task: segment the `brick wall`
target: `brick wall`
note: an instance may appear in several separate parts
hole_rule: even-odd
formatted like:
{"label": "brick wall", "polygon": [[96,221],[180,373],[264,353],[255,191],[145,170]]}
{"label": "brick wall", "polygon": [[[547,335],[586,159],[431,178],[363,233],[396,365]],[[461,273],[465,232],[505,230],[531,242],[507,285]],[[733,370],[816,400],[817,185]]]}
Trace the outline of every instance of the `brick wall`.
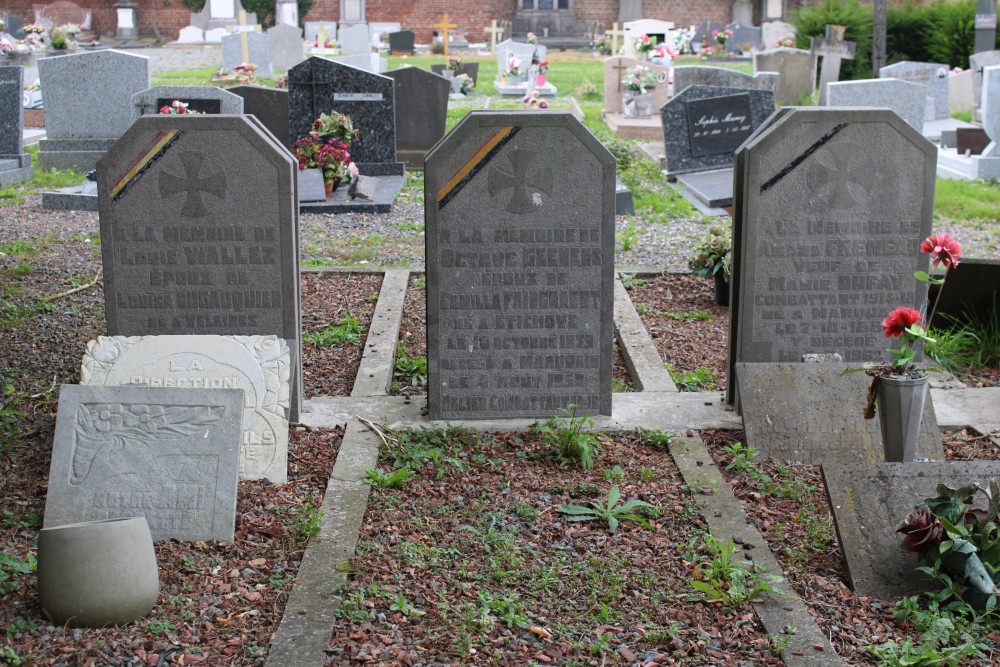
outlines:
{"label": "brick wall", "polygon": [[[133,0],[137,6],[136,12],[138,27],[142,36],[154,36],[154,25],[166,41],[176,40],[180,29],[189,24],[191,13],[180,0]],[[100,36],[114,35],[117,25],[117,12],[108,0],[74,0],[79,6],[92,9],[92,30]],[[34,18],[32,4],[46,4],[44,0],[7,0],[4,4],[6,11],[11,14],[20,16],[30,23]]]}

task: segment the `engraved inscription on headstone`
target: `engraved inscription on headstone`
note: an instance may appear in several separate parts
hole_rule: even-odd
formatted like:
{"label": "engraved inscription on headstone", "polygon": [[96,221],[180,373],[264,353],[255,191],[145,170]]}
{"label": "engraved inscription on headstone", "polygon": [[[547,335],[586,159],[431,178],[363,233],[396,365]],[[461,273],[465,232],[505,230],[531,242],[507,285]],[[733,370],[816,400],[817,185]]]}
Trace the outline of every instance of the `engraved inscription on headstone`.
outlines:
{"label": "engraved inscription on headstone", "polygon": [[383,102],[383,95],[380,93],[334,93],[334,101],[357,102]]}
{"label": "engraved inscription on headstone", "polygon": [[101,337],[88,343],[81,367],[81,383],[89,385],[141,385],[154,387],[201,388],[236,388],[244,390],[246,400],[241,441],[240,477],[250,479],[266,478],[275,483],[287,482],[288,421],[290,365],[289,350],[285,341],[274,336],[180,336],[163,335],[136,337]]}
{"label": "engraved inscription on headstone", "polygon": [[65,385],[61,387],[44,520],[45,528],[92,520],[145,516],[154,539],[209,540],[232,541],[234,535],[240,431],[243,412],[243,391],[239,389],[181,389]]}
{"label": "engraved inscription on headstone", "polygon": [[[880,322],[898,305],[920,305],[927,289],[913,277],[914,272],[924,268],[918,245],[931,231],[936,148],[890,110],[791,108],[751,139],[741,148],[735,195],[733,281],[730,333],[730,370],[737,361],[799,361],[803,353],[840,353],[849,364],[883,360],[890,345],[881,332]],[[733,401],[735,383],[729,383],[729,398]]]}
{"label": "engraved inscription on headstone", "polygon": [[732,154],[752,132],[750,94],[740,94],[730,96],[693,100],[686,102],[691,144],[691,151],[694,158],[725,153]]}
{"label": "engraved inscription on headstone", "polygon": [[425,208],[427,220],[429,409],[432,419],[555,416],[574,404],[579,413],[611,414],[610,375],[614,197],[614,160],[608,151],[571,115],[558,112],[472,112],[425,159]]}

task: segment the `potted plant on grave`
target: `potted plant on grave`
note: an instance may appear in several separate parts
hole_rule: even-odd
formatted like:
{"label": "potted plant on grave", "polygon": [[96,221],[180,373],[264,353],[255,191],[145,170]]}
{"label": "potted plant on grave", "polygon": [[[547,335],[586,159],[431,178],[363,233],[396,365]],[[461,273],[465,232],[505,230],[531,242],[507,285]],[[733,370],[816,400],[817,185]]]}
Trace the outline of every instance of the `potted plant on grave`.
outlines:
{"label": "potted plant on grave", "polygon": [[634,39],[633,44],[634,50],[644,59],[648,59],[649,55],[652,51],[656,43],[647,35],[643,35]]}
{"label": "potted plant on grave", "polygon": [[15,48],[14,44],[5,38],[0,36],[0,57],[8,57],[14,52]]}
{"label": "potted plant on grave", "polygon": [[545,86],[546,82],[546,75],[549,68],[549,64],[547,60],[539,62],[537,66],[537,71],[536,84],[539,88]]}
{"label": "potted plant on grave", "polygon": [[313,122],[310,134],[314,137],[325,140],[338,139],[348,147],[357,139],[358,133],[353,127],[351,119],[347,116],[332,110],[329,114],[323,113]]}
{"label": "potted plant on grave", "polygon": [[726,45],[728,41],[734,34],[733,29],[725,28],[721,30],[713,30],[712,33],[713,40],[715,41],[714,51],[718,54],[724,56],[726,53]]}
{"label": "potted plant on grave", "polygon": [[352,163],[347,144],[340,136],[326,139],[311,134],[296,140],[294,152],[299,164],[299,170],[312,169],[321,169],[327,197],[333,192],[348,172],[349,167]]}
{"label": "potted plant on grave", "polygon": [[159,109],[159,115],[198,115],[199,112],[188,108],[190,104],[175,100],[169,105],[165,105]]}
{"label": "potted plant on grave", "polygon": [[627,69],[623,76],[622,83],[627,89],[622,95],[622,102],[623,112],[626,117],[648,117],[652,115],[653,110],[652,93],[646,93],[648,89],[654,88],[657,82],[655,73],[648,67],[640,65]]}
{"label": "potted plant on grave", "polygon": [[[993,479],[985,486],[972,484],[956,489],[943,484],[937,485],[937,495],[926,499],[911,512],[895,530],[902,535],[902,549],[916,554],[923,565],[916,568],[941,582],[948,592],[978,609],[988,609],[995,606],[998,591],[996,583],[1000,569],[1000,526],[996,523],[1000,511],[1000,485]],[[986,508],[974,506],[977,494],[982,494],[986,502]]]}
{"label": "potted plant on grave", "polygon": [[[452,91],[461,93],[463,95],[468,95],[474,87],[474,82],[468,74],[462,73],[453,78]],[[457,85],[458,91],[455,90]]]}
{"label": "potted plant on grave", "polygon": [[48,35],[44,26],[37,24],[27,24],[22,29],[24,36],[23,41],[31,51],[40,51],[46,49],[46,42]]}
{"label": "potted plant on grave", "polygon": [[729,305],[729,287],[731,260],[731,239],[732,233],[731,222],[727,222],[712,225],[704,237],[693,249],[692,254],[689,258],[688,264],[693,273],[702,277],[713,276],[715,291],[715,302],[719,305]]}
{"label": "potted plant on grave", "polygon": [[[898,338],[901,346],[887,350],[892,359],[885,363],[867,364],[861,369],[847,369],[843,374],[864,370],[872,379],[868,392],[868,399],[863,415],[865,419],[879,418],[885,461],[900,462],[912,461],[916,456],[920,425],[929,382],[928,369],[917,368],[914,363],[921,346],[927,341],[935,342],[928,334],[925,324],[931,321],[942,290],[940,288],[934,304],[927,312],[928,302],[926,297],[918,310],[904,305],[896,307],[881,323],[884,335],[889,339]],[[919,281],[942,286],[950,268],[957,266],[962,253],[962,247],[949,233],[928,236],[921,244],[919,251],[930,254],[930,264],[936,268],[944,265],[944,275],[939,278],[922,271],[915,272],[915,278]]]}
{"label": "potted plant on grave", "polygon": [[510,56],[506,67],[501,74],[502,82],[511,85],[522,83],[526,80],[526,75],[521,69],[521,60],[515,56]]}
{"label": "potted plant on grave", "polygon": [[242,86],[255,83],[255,73],[258,68],[256,64],[248,62],[244,62],[233,67],[232,70],[233,74]]}
{"label": "potted plant on grave", "polygon": [[442,69],[442,75],[449,79],[457,77],[464,68],[464,63],[460,58],[454,57],[449,57],[448,62],[443,71]]}

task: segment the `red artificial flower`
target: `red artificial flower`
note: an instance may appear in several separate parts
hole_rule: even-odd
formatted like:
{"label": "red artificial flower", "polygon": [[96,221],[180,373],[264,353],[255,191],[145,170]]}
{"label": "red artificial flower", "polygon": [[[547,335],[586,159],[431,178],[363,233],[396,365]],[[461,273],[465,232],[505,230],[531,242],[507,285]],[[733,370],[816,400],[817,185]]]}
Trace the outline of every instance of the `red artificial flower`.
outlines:
{"label": "red artificial flower", "polygon": [[921,252],[925,252],[931,254],[932,263],[935,268],[943,263],[946,268],[957,266],[962,253],[962,245],[948,233],[937,234],[930,236],[923,241],[920,248]]}
{"label": "red artificial flower", "polygon": [[884,334],[887,338],[900,337],[904,335],[906,328],[921,321],[921,314],[915,309],[903,306],[899,306],[889,316],[882,321],[882,327]]}
{"label": "red artificial flower", "polygon": [[902,545],[905,550],[912,552],[919,552],[928,547],[939,543],[944,535],[944,529],[938,518],[931,512],[930,508],[925,505],[914,511],[897,527],[896,532],[903,534]]}

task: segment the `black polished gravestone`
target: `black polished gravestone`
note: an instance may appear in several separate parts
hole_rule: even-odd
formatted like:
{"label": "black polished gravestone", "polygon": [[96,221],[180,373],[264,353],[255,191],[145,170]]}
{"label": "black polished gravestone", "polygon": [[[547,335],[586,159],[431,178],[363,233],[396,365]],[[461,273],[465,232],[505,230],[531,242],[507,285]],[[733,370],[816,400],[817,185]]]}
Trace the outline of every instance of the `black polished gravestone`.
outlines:
{"label": "black polished gravestone", "polygon": [[396,137],[394,107],[394,83],[391,78],[321,58],[312,57],[292,68],[288,73],[290,131],[293,142],[309,133],[313,122],[323,113],[334,111],[349,116],[358,135],[350,148],[351,155],[362,174],[371,176],[400,175],[404,172],[403,163],[395,161]]}
{"label": "black polished gravestone", "polygon": [[396,32],[392,32],[388,34],[389,50],[392,55],[402,55],[407,54],[411,55],[414,53],[415,37],[414,32],[409,30],[404,30]]}
{"label": "black polished gravestone", "polygon": [[298,215],[295,173],[297,165],[292,155],[252,116],[155,115],[141,117],[98,163],[98,193],[108,335],[132,336],[166,334],[275,335],[285,339],[292,353],[290,420],[297,420],[301,398],[301,330],[298,249]]}
{"label": "black polished gravestone", "polygon": [[287,148],[292,149],[293,145],[290,137],[289,114],[289,95],[287,90],[249,85],[230,87],[229,91],[243,99],[243,113],[253,115]]}
{"label": "black polished gravestone", "polygon": [[732,166],[735,151],[775,110],[774,92],[767,90],[752,90],[744,88],[691,85],[661,107],[661,114],[668,174],[677,174]]}
{"label": "black polished gravestone", "polygon": [[418,67],[406,67],[385,73],[395,81],[396,155],[409,169],[423,171],[424,156],[444,135],[451,82],[445,78]]}
{"label": "black polished gravestone", "polygon": [[473,111],[426,155],[425,192],[427,291],[428,405],[431,419],[457,419],[560,416],[573,405],[578,413],[611,415],[611,377],[615,193],[615,160],[611,153],[570,113],[550,111]]}
{"label": "black polished gravestone", "polygon": [[[786,107],[740,148],[734,174],[734,217],[729,346],[730,378],[737,362],[797,362],[806,353],[836,353],[853,366],[886,359],[891,342],[882,334],[881,322],[896,306],[918,307],[923,301],[927,287],[914,278],[914,271],[927,269],[927,255],[919,253],[919,244],[931,231],[936,160],[936,148],[890,110]],[[729,382],[727,401],[736,401],[736,383]]]}
{"label": "black polished gravestone", "polygon": [[33,176],[33,168],[30,155],[23,150],[23,109],[22,102],[23,80],[23,67],[0,67],[0,188],[30,180]]}

